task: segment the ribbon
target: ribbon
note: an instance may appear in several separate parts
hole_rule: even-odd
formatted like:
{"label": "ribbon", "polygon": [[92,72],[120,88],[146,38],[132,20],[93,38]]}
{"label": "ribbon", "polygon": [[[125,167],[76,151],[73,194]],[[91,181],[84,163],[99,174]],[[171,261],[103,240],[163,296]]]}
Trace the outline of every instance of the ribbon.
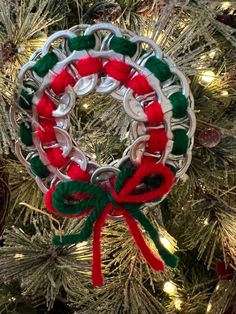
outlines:
{"label": "ribbon", "polygon": [[[68,244],[73,244],[85,241],[93,234],[93,255],[92,278],[93,286],[102,286],[103,280],[101,266],[101,244],[100,242],[102,230],[109,214],[115,209],[119,210],[119,213],[124,216],[125,221],[134,240],[144,258],[153,269],[157,271],[164,271],[164,263],[170,267],[175,267],[177,264],[177,257],[169,252],[161,243],[159,235],[155,228],[140,209],[144,203],[156,200],[169,192],[174,182],[174,176],[171,170],[163,164],[153,164],[147,163],[139,166],[132,177],[132,169],[126,166],[120,171],[116,179],[115,188],[108,190],[107,187],[102,187],[89,182],[75,180],[58,183],[55,190],[52,195],[52,202],[53,206],[60,215],[81,215],[88,213],[87,217],[81,231],[77,234],[73,234],[65,235],[61,237],[55,235],[53,242],[56,246]],[[149,191],[139,194],[131,194],[141,183],[141,181],[152,174],[156,174],[162,176],[162,181],[159,187]],[[154,255],[150,248],[147,244],[137,223],[140,224],[153,241],[162,259]],[[84,199],[71,204],[65,198],[76,193],[83,193],[89,196]]]}

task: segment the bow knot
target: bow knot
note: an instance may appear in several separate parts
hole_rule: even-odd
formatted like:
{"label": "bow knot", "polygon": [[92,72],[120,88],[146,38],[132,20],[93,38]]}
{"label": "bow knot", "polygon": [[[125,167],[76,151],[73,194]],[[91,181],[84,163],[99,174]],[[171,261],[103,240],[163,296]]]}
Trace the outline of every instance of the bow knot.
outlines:
{"label": "bow knot", "polygon": [[[138,167],[132,177],[130,168],[123,168],[117,176],[114,189],[108,191],[100,186],[90,183],[82,181],[68,181],[59,183],[52,195],[52,202],[54,209],[54,213],[57,212],[62,215],[83,215],[88,213],[87,218],[79,234],[62,236],[62,239],[58,236],[54,237],[54,245],[73,244],[87,240],[93,232],[93,264],[92,273],[93,285],[98,286],[102,285],[101,258],[100,241],[102,228],[106,221],[108,214],[112,211],[114,207],[120,211],[124,218],[133,237],[143,256],[152,268],[157,271],[164,271],[164,265],[163,260],[169,267],[175,267],[178,259],[162,246],[158,232],[140,209],[141,205],[147,202],[153,201],[168,193],[174,181],[174,176],[170,169],[162,164],[143,164]],[[157,174],[163,177],[161,185],[153,190],[139,194],[132,194],[135,188],[141,183],[144,178],[151,174]],[[142,235],[142,233],[138,226],[138,221],[150,237],[158,250],[162,260],[151,251]],[[76,193],[83,193],[89,196],[74,204],[65,203],[65,197]]]}

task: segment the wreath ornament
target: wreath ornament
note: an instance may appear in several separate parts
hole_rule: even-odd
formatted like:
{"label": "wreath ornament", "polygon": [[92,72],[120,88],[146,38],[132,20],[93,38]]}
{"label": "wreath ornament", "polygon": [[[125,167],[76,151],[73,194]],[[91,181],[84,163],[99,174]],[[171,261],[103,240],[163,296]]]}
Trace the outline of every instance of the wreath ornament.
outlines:
{"label": "wreath ornament", "polygon": [[[187,170],[191,162],[191,154],[196,123],[194,112],[194,101],[186,78],[169,57],[164,54],[154,41],[120,29],[109,23],[90,25],[81,25],[54,33],[48,38],[43,47],[34,53],[27,64],[22,67],[18,77],[20,86],[18,102],[10,111],[12,124],[18,131],[19,137],[15,145],[16,154],[45,195],[45,204],[49,212],[64,217],[86,217],[83,227],[79,233],[53,237],[53,242],[55,246],[78,243],[87,240],[93,234],[93,252],[92,281],[94,286],[101,286],[103,282],[101,266],[101,237],[102,229],[108,217],[124,219],[135,242],[144,258],[155,271],[164,271],[164,264],[174,268],[177,263],[177,257],[169,252],[161,243],[158,232],[142,211],[143,205],[149,202],[162,201],[169,193],[173,185]],[[89,94],[94,90],[99,93],[110,94],[114,98],[119,100],[130,120],[128,140],[131,144],[125,150],[121,158],[108,165],[100,165],[75,145],[68,131],[69,125],[69,116],[77,99]],[[160,256],[156,256],[147,245],[139,225],[153,241]],[[60,45],[56,44],[60,38]]]}

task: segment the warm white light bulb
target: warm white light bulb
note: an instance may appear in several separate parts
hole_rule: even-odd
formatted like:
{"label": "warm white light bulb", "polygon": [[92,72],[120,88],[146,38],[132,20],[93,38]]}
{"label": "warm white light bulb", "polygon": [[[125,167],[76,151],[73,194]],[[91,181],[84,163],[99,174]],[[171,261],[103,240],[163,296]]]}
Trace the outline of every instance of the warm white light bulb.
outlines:
{"label": "warm white light bulb", "polygon": [[205,224],[203,225],[209,225],[209,221],[208,218],[206,218],[203,223]]}
{"label": "warm white light bulb", "polygon": [[221,8],[221,9],[225,10],[229,8],[231,4],[230,3],[229,1],[226,1],[222,3]]}
{"label": "warm white light bulb", "polygon": [[221,93],[222,96],[228,96],[228,94],[229,94],[227,90],[223,90]]}
{"label": "warm white light bulb", "polygon": [[212,50],[214,51],[212,51],[209,53],[209,57],[213,59],[216,55],[216,51]]}
{"label": "warm white light bulb", "polygon": [[180,311],[181,310],[181,306],[183,302],[181,299],[177,298],[174,300],[174,305],[177,310]]}
{"label": "warm white light bulb", "polygon": [[174,253],[176,251],[172,244],[171,243],[168,239],[164,237],[160,237],[160,240],[162,244],[170,253]]}
{"label": "warm white light bulb", "polygon": [[170,282],[166,282],[163,287],[163,291],[169,295],[172,296],[170,295],[175,295],[177,292],[177,288],[175,284],[169,281]]}
{"label": "warm white light bulb", "polygon": [[14,256],[14,258],[19,260],[24,258],[24,255],[22,254],[16,253]]}
{"label": "warm white light bulb", "polygon": [[206,313],[209,313],[210,312],[212,308],[212,304],[210,302],[207,307]]}
{"label": "warm white light bulb", "polygon": [[89,106],[89,104],[85,103],[84,105],[83,103],[83,106],[86,110]]}
{"label": "warm white light bulb", "polygon": [[202,72],[202,74],[200,78],[202,84],[208,84],[212,82],[215,78],[215,74],[214,72],[210,70],[205,70],[207,71]]}

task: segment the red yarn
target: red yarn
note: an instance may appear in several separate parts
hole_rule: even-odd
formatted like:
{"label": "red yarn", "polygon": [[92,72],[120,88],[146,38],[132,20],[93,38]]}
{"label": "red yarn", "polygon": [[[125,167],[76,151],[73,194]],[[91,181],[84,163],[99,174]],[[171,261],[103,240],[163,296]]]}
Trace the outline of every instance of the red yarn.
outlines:
{"label": "red yarn", "polygon": [[163,122],[163,114],[161,106],[159,102],[155,100],[150,104],[147,106],[146,106],[144,110],[147,116],[149,124],[152,125],[159,124]]}
{"label": "red yarn", "polygon": [[154,270],[159,271],[164,271],[164,263],[161,259],[154,255],[150,248],[149,247],[146,243],[144,239],[136,221],[126,210],[123,210],[123,214],[125,218],[127,224],[129,228],[130,233],[131,233],[134,239],[136,244],[140,250],[140,251],[147,262]]}
{"label": "red yarn", "polygon": [[[174,182],[174,175],[172,171],[166,166],[160,163],[155,164],[149,161],[147,162],[143,162],[137,169],[132,178],[127,181],[119,194],[119,200],[126,203],[138,203],[151,201],[163,196],[164,195],[169,192]],[[139,185],[143,178],[147,177],[151,174],[158,174],[163,176],[163,183],[157,188],[151,191],[142,194],[136,195],[132,195],[132,191]]]}
{"label": "red yarn", "polygon": [[43,131],[39,126],[37,129],[37,134],[42,143],[45,143],[55,141],[56,139],[54,128],[54,127],[56,124],[55,120],[51,119],[49,120],[44,120],[40,121],[40,125],[45,129]]}
{"label": "red yarn", "polygon": [[94,225],[93,240],[93,252],[92,273],[92,283],[94,287],[97,286],[102,286],[103,284],[103,280],[101,264],[101,237],[102,229],[106,221],[108,213],[112,211],[113,206],[110,202],[104,209],[97,221],[96,221]]}
{"label": "red yarn", "polygon": [[53,147],[55,148],[51,148],[47,149],[46,153],[47,157],[50,162],[51,165],[55,167],[60,168],[64,166],[68,162],[68,158],[63,156],[62,150],[58,147]]}
{"label": "red yarn", "polygon": [[50,118],[52,117],[52,113],[56,108],[56,106],[50,98],[44,93],[42,97],[38,103],[36,104],[36,108],[38,112],[39,115],[46,118]]}
{"label": "red yarn", "polygon": [[65,69],[64,69],[57,75],[56,76],[53,80],[51,84],[51,87],[55,93],[56,94],[58,95],[63,93],[68,85],[73,86],[75,85],[75,80],[69,72]]}
{"label": "red yarn", "polygon": [[152,87],[149,84],[145,76],[141,74],[139,74],[130,79],[127,85],[127,87],[131,88],[136,94],[140,95],[144,95],[149,93],[153,91]]}
{"label": "red yarn", "polygon": [[90,179],[90,174],[86,171],[80,168],[79,164],[78,164],[73,161],[72,161],[69,166],[67,170],[67,173],[69,177],[73,180],[89,181]]}
{"label": "red yarn", "polygon": [[121,61],[117,60],[110,60],[105,64],[103,68],[106,74],[111,77],[119,81],[123,84],[125,84],[127,81],[130,73],[131,67],[125,63]]}
{"label": "red yarn", "polygon": [[165,129],[163,128],[161,129],[152,129],[148,130],[148,134],[150,135],[150,138],[147,143],[146,148],[147,146],[147,151],[151,153],[160,152],[164,151],[168,140]]}
{"label": "red yarn", "polygon": [[100,58],[88,57],[87,58],[83,58],[77,61],[76,63],[76,67],[80,76],[84,77],[92,74],[99,73],[102,69],[102,62]]}
{"label": "red yarn", "polygon": [[56,186],[52,186],[47,192],[45,195],[44,202],[45,200],[45,205],[48,211],[52,213],[57,215],[59,214],[53,206],[52,201],[52,196],[56,188]]}

